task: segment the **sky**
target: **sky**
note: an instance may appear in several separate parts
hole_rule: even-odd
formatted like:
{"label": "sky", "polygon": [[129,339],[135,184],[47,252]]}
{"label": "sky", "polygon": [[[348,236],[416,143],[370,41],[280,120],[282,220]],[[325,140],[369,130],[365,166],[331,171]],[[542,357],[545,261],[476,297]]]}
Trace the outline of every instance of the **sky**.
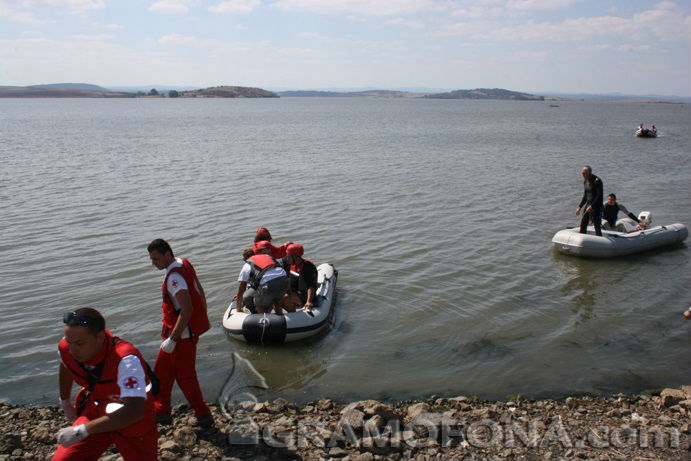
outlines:
{"label": "sky", "polygon": [[614,0],[0,0],[0,85],[26,85],[82,81],[103,86],[172,85],[199,87],[231,85],[278,89],[373,88],[389,89],[410,88],[460,89],[497,88],[529,92],[657,94],[687,96],[691,94],[691,3],[687,0],[670,1]]}

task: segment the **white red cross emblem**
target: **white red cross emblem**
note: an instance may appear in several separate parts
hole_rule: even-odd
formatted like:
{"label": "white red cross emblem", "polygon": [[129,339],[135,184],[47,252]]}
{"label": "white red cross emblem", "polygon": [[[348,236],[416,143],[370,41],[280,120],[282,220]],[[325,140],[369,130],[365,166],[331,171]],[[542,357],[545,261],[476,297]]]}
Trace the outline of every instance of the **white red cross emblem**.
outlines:
{"label": "white red cross emblem", "polygon": [[172,283],[172,285],[175,289],[178,285],[177,281],[173,280]]}
{"label": "white red cross emblem", "polygon": [[128,389],[132,389],[136,387],[138,384],[138,379],[132,376],[128,378],[127,379],[124,384]]}

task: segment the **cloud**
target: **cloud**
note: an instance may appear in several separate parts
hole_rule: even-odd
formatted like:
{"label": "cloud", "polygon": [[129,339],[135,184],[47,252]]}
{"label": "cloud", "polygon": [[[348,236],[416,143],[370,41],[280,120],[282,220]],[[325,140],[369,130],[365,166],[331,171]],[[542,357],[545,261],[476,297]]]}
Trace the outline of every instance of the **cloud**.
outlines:
{"label": "cloud", "polygon": [[446,10],[454,3],[450,0],[379,0],[375,1],[367,0],[332,0],[328,1],[320,0],[279,0],[273,4],[281,9],[292,10],[299,9],[312,11],[317,13],[338,14],[344,13],[371,16],[412,14],[422,12],[430,12]]}
{"label": "cloud", "polygon": [[326,54],[320,51],[309,48],[279,48],[279,53],[290,57],[297,58],[310,58],[312,59],[323,58],[327,56]]}
{"label": "cloud", "polygon": [[108,34],[78,34],[71,37],[76,40],[83,41],[104,41],[109,40],[113,38],[113,36]]}
{"label": "cloud", "polygon": [[261,2],[260,0],[227,0],[209,7],[208,10],[215,13],[249,13],[254,9],[260,6]]}
{"label": "cloud", "polygon": [[189,10],[191,5],[197,4],[197,0],[159,0],[149,6],[149,10],[159,13],[166,14],[186,14]]}
{"label": "cloud", "polygon": [[30,25],[41,25],[46,24],[47,21],[41,20],[35,17],[29,13],[24,12],[20,13],[15,13],[10,15],[10,18],[13,22]]}
{"label": "cloud", "polygon": [[554,10],[564,8],[582,0],[508,0],[505,7],[509,10],[520,11],[545,10]]}
{"label": "cloud", "polygon": [[425,24],[422,22],[414,20],[409,20],[399,17],[385,21],[388,24],[396,25],[416,29],[421,29],[425,27]]}
{"label": "cloud", "polygon": [[157,42],[164,44],[184,44],[182,45],[196,44],[201,41],[197,38],[192,36],[188,36],[179,34],[169,34],[160,38]]}
{"label": "cloud", "polygon": [[632,38],[638,40],[688,40],[688,30],[691,19],[688,14],[684,16],[670,9],[668,3],[664,1],[661,8],[659,3],[655,8],[638,13],[631,17],[606,16],[573,18],[558,22],[537,22],[530,20],[521,23],[502,26],[495,22],[489,21],[457,22],[442,26],[439,33],[443,35],[457,35],[470,37],[476,39],[502,41],[553,41],[563,42],[584,41],[601,37],[615,37]]}

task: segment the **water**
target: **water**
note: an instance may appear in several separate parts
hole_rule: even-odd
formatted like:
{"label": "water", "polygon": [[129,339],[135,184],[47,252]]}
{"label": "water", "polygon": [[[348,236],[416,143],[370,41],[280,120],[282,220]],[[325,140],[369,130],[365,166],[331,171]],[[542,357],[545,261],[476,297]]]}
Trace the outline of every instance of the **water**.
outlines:
{"label": "water", "polygon": [[[689,244],[609,261],[590,261],[560,255],[551,248],[551,236],[561,228],[579,222],[574,213],[582,193],[581,165],[588,164],[631,211],[651,210],[656,223],[691,222],[691,113],[688,105],[563,102],[557,109],[540,102],[285,98],[277,100],[97,99],[0,100],[0,252],[0,326],[0,397],[20,404],[57,402],[57,348],[63,312],[79,307],[93,306],[105,314],[110,330],[136,344],[152,363],[160,341],[160,284],[164,275],[151,266],[145,246],[156,236],[169,240],[176,254],[191,259],[206,290],[213,328],[200,342],[197,369],[208,401],[219,396],[237,357],[258,370],[268,387],[259,398],[282,397],[302,402],[324,396],[340,399],[372,397],[381,399],[466,394],[499,399],[515,392],[537,397],[585,392],[610,393],[689,383],[689,324],[680,315],[691,300]],[[258,226],[268,226],[277,242],[300,241],[314,263],[331,262],[340,271],[334,328],[317,342],[279,348],[253,347],[227,340],[220,325],[222,315],[236,289],[242,249],[249,245]],[[657,139],[637,139],[632,135],[640,122],[656,124],[661,134]]]}

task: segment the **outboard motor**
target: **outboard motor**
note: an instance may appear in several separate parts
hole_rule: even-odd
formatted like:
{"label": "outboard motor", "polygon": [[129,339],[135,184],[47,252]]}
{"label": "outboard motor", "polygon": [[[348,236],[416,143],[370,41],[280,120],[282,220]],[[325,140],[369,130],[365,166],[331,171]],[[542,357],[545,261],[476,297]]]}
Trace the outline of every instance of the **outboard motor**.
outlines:
{"label": "outboard motor", "polygon": [[638,218],[640,222],[646,224],[648,227],[652,222],[652,215],[650,211],[642,211],[638,216]]}

